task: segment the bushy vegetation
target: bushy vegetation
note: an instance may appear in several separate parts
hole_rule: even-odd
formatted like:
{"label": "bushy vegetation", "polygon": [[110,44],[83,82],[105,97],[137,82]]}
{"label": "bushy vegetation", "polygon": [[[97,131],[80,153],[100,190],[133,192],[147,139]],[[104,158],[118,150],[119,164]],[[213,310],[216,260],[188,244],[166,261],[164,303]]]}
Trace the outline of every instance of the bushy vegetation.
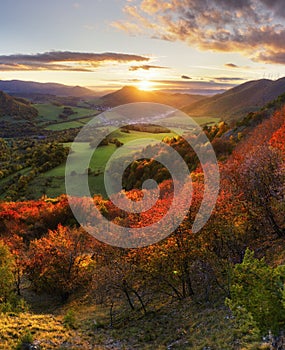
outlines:
{"label": "bushy vegetation", "polygon": [[254,258],[254,252],[247,249],[242,263],[235,265],[233,271],[230,292],[230,298],[227,303],[237,317],[245,318],[252,318],[260,332],[264,335],[270,330],[275,334],[278,334],[285,329],[285,312],[284,303],[285,279],[285,266],[270,267],[265,263],[264,259],[258,259]]}
{"label": "bushy vegetation", "polygon": [[[42,347],[48,349],[78,345],[82,349],[94,346],[134,349],[262,349],[274,346],[269,334],[280,343],[285,326],[285,276],[284,265],[285,261],[284,142],[285,108],[258,124],[247,138],[243,138],[238,142],[224,136],[228,128],[225,122],[205,129],[218,154],[221,173],[221,187],[216,206],[207,224],[197,233],[192,232],[192,226],[202,201],[205,188],[203,174],[191,149],[185,147],[185,139],[172,136],[164,140],[188,159],[192,172],[191,177],[193,190],[191,207],[182,224],[168,237],[153,245],[137,249],[124,249],[109,246],[97,240],[78,227],[70,209],[65,194],[55,199],[47,198],[35,201],[0,202],[0,308],[4,331],[0,341],[7,348],[28,341],[40,341]],[[133,228],[150,225],[162,218],[170,207],[173,197],[173,182],[151,158],[131,165],[125,175],[132,191],[124,192],[132,201],[139,201],[145,193],[139,189],[139,180],[158,175],[160,197],[150,210],[140,213],[125,213],[108,200],[96,195],[93,202],[108,220],[120,225]],[[49,162],[63,162],[66,150],[54,142],[14,141],[0,140],[1,162],[9,162],[12,147],[17,148],[19,160],[32,169],[39,169]],[[25,312],[20,295],[24,297],[50,296],[57,301],[56,310],[61,316],[46,315],[46,319]],[[78,209],[85,213],[89,203],[78,199]],[[187,190],[181,193],[181,202],[189,201]],[[152,232],[157,237],[165,232]],[[94,230],[103,230],[98,223]],[[24,338],[27,331],[33,336]],[[20,194],[15,190],[15,199]]]}

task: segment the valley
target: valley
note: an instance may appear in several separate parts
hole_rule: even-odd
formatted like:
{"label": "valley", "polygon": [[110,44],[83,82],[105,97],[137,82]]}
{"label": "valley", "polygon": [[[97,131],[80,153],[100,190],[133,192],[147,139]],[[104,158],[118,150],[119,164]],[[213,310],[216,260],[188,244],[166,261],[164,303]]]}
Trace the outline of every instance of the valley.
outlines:
{"label": "valley", "polygon": [[80,0],[68,1],[8,0],[0,4],[0,346],[0,350],[285,350],[285,0]]}
{"label": "valley", "polygon": [[[11,82],[10,85],[2,83],[3,88],[9,86],[10,91],[19,96],[27,96],[28,89],[32,89],[31,94],[31,102],[20,97],[13,98],[6,94],[2,95],[16,106],[21,98],[30,109],[28,120],[23,118],[23,113],[9,116],[4,108],[0,120],[2,124],[1,135],[5,141],[10,153],[11,160],[19,157],[18,153],[22,154],[28,148],[30,152],[26,152],[26,158],[33,157],[33,150],[42,148],[46,144],[55,143],[69,150],[72,140],[82,127],[92,120],[94,125],[99,125],[94,132],[98,135],[108,127],[111,131],[117,129],[116,113],[113,117],[108,114],[108,120],[104,119],[103,112],[109,110],[114,103],[109,102],[113,100],[113,94],[105,96],[100,99],[93,99],[73,97],[64,97],[53,95],[38,94],[40,92],[57,92],[57,90],[46,90],[46,86],[38,84],[34,91],[32,83],[24,85],[24,90],[21,82]],[[51,165],[47,166],[48,170],[32,167],[25,161],[19,160],[14,165],[7,161],[1,165],[3,174],[0,180],[0,198],[5,199],[9,198],[36,199],[46,195],[53,198],[65,193],[64,180],[65,161],[53,169],[49,169]],[[101,147],[96,152],[97,161],[92,161],[90,165],[91,170],[95,175],[91,180],[92,194],[99,193],[105,197],[106,193],[103,184],[103,171],[107,161],[116,148],[114,144],[109,144]],[[114,137],[124,144],[138,138],[138,147],[133,149],[133,153],[144,147],[139,140],[146,137],[161,141],[166,137],[172,137],[176,133],[158,133],[135,131],[131,130],[127,133],[116,131]],[[137,89],[127,87],[114,94],[116,104],[124,103],[127,95],[130,102],[142,102],[151,96],[152,100],[163,102],[169,97],[165,94],[144,93],[142,98],[137,98],[141,95]],[[171,115],[162,118],[175,129],[182,131],[187,131],[182,119]],[[200,117],[195,120],[201,125],[212,125],[221,119],[214,117]],[[84,142],[79,145],[75,145],[73,150],[78,157],[84,157],[84,149],[88,150],[89,142]],[[156,122],[161,123],[161,116],[148,118],[136,118],[136,123],[152,124]],[[175,107],[180,99],[180,104],[191,100],[191,96],[175,94],[173,98]],[[17,147],[14,155],[13,143],[16,139],[18,144],[26,144],[22,150]],[[87,169],[82,169],[79,162],[77,177]],[[93,118],[98,116],[98,122]],[[64,86],[63,93],[67,90]],[[10,169],[5,172],[5,167]],[[39,86],[45,90],[39,90]],[[37,103],[40,98],[41,103]]]}
{"label": "valley", "polygon": [[[211,216],[201,231],[193,232],[193,224],[202,204],[205,190],[205,179],[200,160],[186,141],[187,137],[195,144],[200,142],[201,133],[179,113],[158,113],[153,116],[135,114],[131,124],[119,115],[118,101],[145,102],[146,96],[159,97],[159,92],[150,95],[142,93],[140,100],[138,90],[124,88],[115,94],[113,103],[106,104],[112,97],[71,97],[30,93],[30,101],[3,93],[0,120],[3,126],[0,142],[0,259],[2,291],[0,291],[0,349],[23,349],[26,343],[39,349],[157,350],[180,349],[203,350],[207,349],[228,350],[244,349],[248,350],[277,349],[268,334],[273,333],[277,342],[283,342],[282,331],[285,325],[284,296],[285,231],[284,214],[284,138],[285,102],[284,91],[269,101],[227,122],[227,115],[209,111],[210,118],[202,113],[194,118],[213,147],[220,171],[220,190]],[[148,238],[165,237],[161,240],[148,246],[124,248],[110,245],[97,237],[116,236],[116,231],[97,224],[93,236],[86,232],[76,220],[65,192],[65,178],[76,188],[87,176],[92,199],[101,214],[112,223],[134,230],[150,226],[164,217],[173,203],[173,181],[170,173],[155,159],[160,156],[168,157],[162,144],[170,147],[180,155],[191,173],[192,203],[183,221],[170,235],[163,236],[167,229],[161,224],[159,229],[148,232]],[[153,195],[152,189],[142,189],[144,180],[153,179],[158,183],[159,195],[154,205],[148,210],[137,213],[120,210],[106,194],[104,175],[108,170],[105,165],[116,151],[121,151],[114,161],[113,180],[118,181],[117,175],[123,163],[128,162],[122,180],[123,192],[113,194],[118,200],[125,194],[135,204],[148,193]],[[189,201],[188,182],[180,193],[177,207]],[[77,207],[83,215],[89,214],[89,203],[78,197]],[[218,100],[220,95],[194,101],[191,108],[208,101]],[[173,104],[182,103],[194,97],[175,96]],[[71,172],[66,167],[66,160],[69,152],[73,167]],[[146,149],[152,152],[153,157],[144,157]],[[243,86],[232,89],[232,95],[237,90],[244,90]],[[206,145],[202,143],[201,148],[206,155]],[[240,110],[241,102],[232,107]],[[179,170],[179,165],[172,161],[174,168]],[[94,151],[98,137],[101,141]],[[85,165],[93,151],[88,167]],[[132,146],[123,148],[130,141]]]}

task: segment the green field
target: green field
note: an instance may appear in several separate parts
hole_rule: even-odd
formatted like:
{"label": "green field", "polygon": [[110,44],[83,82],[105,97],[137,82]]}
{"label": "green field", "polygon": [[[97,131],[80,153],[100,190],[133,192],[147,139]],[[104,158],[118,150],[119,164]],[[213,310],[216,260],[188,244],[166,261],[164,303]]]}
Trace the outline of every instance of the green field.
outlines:
{"label": "green field", "polygon": [[[64,109],[64,106],[58,106],[51,104],[34,104],[33,106],[38,110],[39,114],[39,118],[42,118],[42,121],[51,121],[56,120],[58,119],[58,115],[62,113]],[[74,112],[77,112],[69,117],[70,119],[79,118],[89,115],[96,114],[96,110],[89,109],[87,108],[75,107],[71,107]]]}
{"label": "green field", "polygon": [[34,107],[39,111],[38,121],[42,126],[46,126],[46,130],[63,130],[73,128],[81,127],[85,124],[92,119],[92,117],[98,114],[99,112],[93,109],[78,107],[71,107],[75,113],[68,116],[66,120],[59,118],[59,115],[64,111],[64,106],[58,106],[51,104],[35,104]]}
{"label": "green field", "polygon": [[[132,141],[138,140],[139,141],[133,144],[125,150],[125,154],[121,151],[122,155],[129,154],[130,152],[134,153],[141,149],[145,147],[150,143],[147,139],[151,138],[160,141],[166,136],[170,137],[175,135],[171,133],[152,134],[144,132],[132,131],[129,133],[124,133],[120,131],[116,131],[113,135],[125,144],[126,143]],[[77,173],[83,173],[85,169],[83,164],[86,163],[86,159],[90,151],[90,147],[88,142],[74,142],[73,144],[69,143],[65,143],[64,146],[71,147],[72,144],[72,150],[75,152],[70,156],[76,165],[75,169]],[[117,148],[114,144],[110,144],[107,146],[103,146],[96,149],[90,162],[89,167],[94,171],[104,171],[105,165],[108,160]],[[65,165],[63,164],[53,169],[52,169],[45,173],[45,176],[65,176]]]}
{"label": "green field", "polygon": [[69,129],[74,128],[82,127],[84,125],[79,121],[69,121],[62,123],[58,123],[50,125],[44,129],[48,130],[57,131]]}
{"label": "green field", "polygon": [[207,125],[211,125],[219,123],[222,120],[218,117],[193,117],[193,118],[196,122],[197,123],[201,126]]}
{"label": "green field", "polygon": [[[79,107],[72,107],[72,110],[76,113],[67,117],[67,119],[65,120],[60,119],[59,116],[64,110],[64,106],[58,106],[51,104],[35,104],[34,107],[39,111],[39,115],[38,119],[41,125],[46,126],[45,129],[53,131],[62,130],[81,127],[91,120],[94,116],[102,113],[93,109]],[[177,131],[187,131],[183,127],[184,121],[184,117],[179,114],[178,116],[169,117],[164,120],[166,124],[171,123],[169,124],[177,125]],[[203,126],[207,124],[214,124],[219,122],[221,118],[211,117],[192,117],[199,125]],[[112,120],[121,119],[121,115],[118,115],[116,111],[108,112],[108,119]]]}
{"label": "green field", "polygon": [[56,120],[58,119],[58,115],[63,112],[63,107],[61,106],[56,106],[52,104],[34,104],[33,106],[38,110],[39,114],[39,120],[43,122]]}
{"label": "green field", "polygon": [[[161,141],[164,137],[173,137],[176,133],[153,133],[130,130],[127,134],[114,126],[107,127],[99,127],[96,131],[108,130],[112,133],[111,137],[119,140],[125,145],[129,142],[133,142],[127,147],[122,147],[118,148],[113,144],[99,147],[93,154],[89,165],[87,159],[90,149],[89,142],[66,143],[63,145],[69,148],[72,146],[73,154],[70,156],[75,164],[73,178],[75,183],[81,180],[79,177],[86,173],[87,167],[92,171],[89,177],[90,189],[93,194],[97,193],[105,196],[104,177],[105,166],[108,161],[115,151],[118,151],[118,157],[124,157],[131,154],[136,153],[144,148],[148,145],[156,142],[155,140]],[[71,128],[80,128],[87,124],[94,117],[89,113],[100,114],[97,111],[83,108],[79,108],[71,107],[79,113],[69,116],[69,120],[65,121],[58,119],[58,114],[61,113],[64,107],[60,107],[49,104],[37,105],[39,109],[43,126],[50,130],[63,130]],[[39,175],[28,184],[28,198],[38,198],[45,194],[51,197],[56,197],[65,192],[65,164],[62,164],[42,174]],[[198,117],[194,119],[201,125],[217,122],[221,119],[215,118]],[[28,175],[30,169],[24,169],[19,172],[1,180],[0,185],[2,188],[16,174]],[[181,134],[186,130],[181,123],[181,127],[173,128],[176,131]],[[1,197],[5,198],[5,193],[2,193]],[[176,120],[171,120],[172,124]],[[53,123],[48,125],[46,123]]]}
{"label": "green field", "polygon": [[[149,138],[160,141],[166,136],[170,137],[175,135],[171,133],[152,134],[144,132],[132,131],[129,133],[125,133],[117,130],[112,136],[116,137],[125,144],[128,142],[133,141],[133,143],[125,149],[120,147],[118,150],[114,144],[111,144],[97,148],[92,157],[89,166],[93,173],[93,175],[89,176],[89,182],[92,193],[99,193],[105,196],[104,178],[103,173],[107,162],[112,155],[117,150],[120,152],[120,157],[123,157],[131,153],[135,153],[145,147],[149,144]],[[40,188],[41,183],[45,183],[47,179],[50,183],[46,191],[46,194],[51,197],[57,196],[65,192],[64,180],[65,174],[65,164],[61,164],[61,165],[44,173],[38,183],[33,184]],[[65,143],[65,147],[72,147],[74,153],[70,156],[74,165],[74,169],[76,173],[73,178],[75,183],[80,180],[80,176],[85,173],[86,169],[87,158],[90,151],[90,147],[88,142],[78,142],[76,143]]]}

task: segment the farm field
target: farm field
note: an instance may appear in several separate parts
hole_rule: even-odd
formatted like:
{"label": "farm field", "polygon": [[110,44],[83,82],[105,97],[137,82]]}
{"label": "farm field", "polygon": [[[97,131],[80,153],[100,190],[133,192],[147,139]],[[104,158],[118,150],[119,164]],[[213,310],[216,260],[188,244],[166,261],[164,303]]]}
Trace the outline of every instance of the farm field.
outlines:
{"label": "farm field", "polygon": [[65,106],[59,106],[49,103],[44,104],[35,104],[34,107],[39,111],[38,121],[41,126],[45,127],[45,129],[53,131],[62,130],[73,128],[81,127],[99,113],[98,111],[93,109],[80,107],[70,107],[74,113],[69,115],[66,115],[65,119],[60,118],[60,115],[64,114]]}
{"label": "farm field", "polygon": [[[62,164],[40,175],[30,183],[29,190],[35,198],[39,198],[44,194],[53,198],[65,193],[65,163]],[[109,145],[97,148],[92,157],[89,166],[93,174],[89,176],[89,183],[91,191],[93,194],[97,193],[106,196],[104,184],[104,177],[103,173],[107,162],[112,155],[117,149],[114,144],[107,144]],[[174,133],[164,133],[154,134],[145,132],[131,131],[129,133],[125,133],[118,130],[111,135],[123,143],[132,142],[128,148],[119,148],[121,158],[131,153],[135,153],[150,144],[150,140],[148,139],[152,139],[151,144],[156,142],[155,140],[160,141],[164,138],[174,136]],[[73,175],[74,183],[81,180],[80,178],[87,170],[85,166],[90,149],[90,146],[88,142],[76,142],[72,143],[64,143],[63,145],[68,148],[72,147],[73,153],[70,158],[74,161],[76,174]]]}

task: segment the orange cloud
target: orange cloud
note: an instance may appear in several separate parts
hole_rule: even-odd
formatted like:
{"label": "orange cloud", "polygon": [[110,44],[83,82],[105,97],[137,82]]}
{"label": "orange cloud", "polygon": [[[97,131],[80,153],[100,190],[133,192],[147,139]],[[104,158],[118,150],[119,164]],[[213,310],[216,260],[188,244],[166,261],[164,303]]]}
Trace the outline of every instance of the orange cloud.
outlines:
{"label": "orange cloud", "polygon": [[0,71],[24,71],[31,70],[36,71],[43,70],[66,71],[78,71],[91,72],[98,67],[104,64],[112,62],[122,63],[141,62],[146,62],[150,60],[150,58],[144,56],[129,54],[108,52],[106,53],[86,53],[80,52],[58,51],[49,52],[34,54],[30,54],[0,55]]}
{"label": "orange cloud", "polygon": [[[210,50],[226,52],[239,52],[255,60],[264,62],[285,64],[284,59],[285,53],[285,27],[284,23],[285,13],[284,0],[185,0],[181,1],[175,0],[168,1],[162,0],[140,0],[136,6],[131,3],[125,7],[126,20],[113,23],[118,28],[138,35],[142,33],[158,39],[173,41],[178,40],[186,42],[190,45],[205,50]],[[135,32],[136,27],[139,31]]]}
{"label": "orange cloud", "polygon": [[159,69],[169,69],[168,67],[153,65],[141,65],[139,66],[131,66],[129,67],[129,71],[136,71],[142,69],[142,70]]}

